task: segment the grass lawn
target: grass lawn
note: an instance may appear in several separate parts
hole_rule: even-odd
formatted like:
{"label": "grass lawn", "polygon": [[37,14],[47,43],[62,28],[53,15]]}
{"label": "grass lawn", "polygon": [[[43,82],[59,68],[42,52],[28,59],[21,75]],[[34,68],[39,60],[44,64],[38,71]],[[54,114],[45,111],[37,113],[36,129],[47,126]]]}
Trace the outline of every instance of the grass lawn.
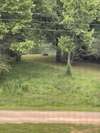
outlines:
{"label": "grass lawn", "polygon": [[39,55],[28,55],[22,57],[22,62],[14,66],[10,72],[3,78],[5,79],[0,80],[0,108],[3,109],[19,109],[46,110],[68,110],[89,111],[100,111],[100,65],[90,64],[80,64],[74,65],[73,70],[74,73],[72,78],[68,77],[65,75],[66,67],[65,65],[57,64],[55,63],[54,58],[50,57],[43,57]]}
{"label": "grass lawn", "polygon": [[94,126],[90,126],[74,125],[70,125],[58,124],[60,125],[54,124],[55,125],[51,124],[33,124],[35,125],[29,124],[25,124],[17,125],[13,124],[13,125],[6,124],[4,125],[0,125],[0,133],[100,133],[100,127],[96,126],[98,127]]}

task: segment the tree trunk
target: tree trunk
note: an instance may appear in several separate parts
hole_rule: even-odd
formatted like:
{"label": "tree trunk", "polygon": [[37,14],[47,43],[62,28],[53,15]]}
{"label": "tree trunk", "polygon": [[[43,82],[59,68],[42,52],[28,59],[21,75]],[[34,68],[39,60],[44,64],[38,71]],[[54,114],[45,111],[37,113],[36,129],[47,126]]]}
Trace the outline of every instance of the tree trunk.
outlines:
{"label": "tree trunk", "polygon": [[21,61],[21,54],[20,53],[16,53],[16,61],[17,63]]}
{"label": "tree trunk", "polygon": [[62,62],[65,63],[66,63],[68,54],[65,52],[63,52],[62,58]]}
{"label": "tree trunk", "polygon": [[72,76],[71,63],[71,54],[72,53],[68,52],[67,65],[67,71],[66,72],[68,76]]}
{"label": "tree trunk", "polygon": [[68,57],[67,64],[69,64],[70,66],[71,62],[71,54],[72,53],[68,52]]}
{"label": "tree trunk", "polygon": [[57,48],[56,53],[56,60],[57,62],[61,62],[61,49],[59,48]]}

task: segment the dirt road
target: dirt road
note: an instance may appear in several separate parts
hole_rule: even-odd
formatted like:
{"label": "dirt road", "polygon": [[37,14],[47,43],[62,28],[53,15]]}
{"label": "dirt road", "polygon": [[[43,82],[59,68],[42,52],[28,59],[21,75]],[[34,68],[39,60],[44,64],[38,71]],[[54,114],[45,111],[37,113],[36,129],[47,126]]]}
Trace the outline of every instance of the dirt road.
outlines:
{"label": "dirt road", "polygon": [[98,112],[69,112],[53,111],[0,111],[0,122],[1,124],[6,123],[62,123],[79,124],[95,124],[100,125],[100,113]]}

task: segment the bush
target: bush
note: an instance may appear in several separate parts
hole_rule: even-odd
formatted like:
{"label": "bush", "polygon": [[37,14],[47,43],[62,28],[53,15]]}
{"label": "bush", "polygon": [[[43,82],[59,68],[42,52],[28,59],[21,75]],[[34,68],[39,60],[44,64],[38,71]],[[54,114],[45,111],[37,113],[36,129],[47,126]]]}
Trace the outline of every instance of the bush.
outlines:
{"label": "bush", "polygon": [[4,73],[9,72],[10,68],[10,66],[7,62],[7,61],[4,57],[0,56],[0,78]]}

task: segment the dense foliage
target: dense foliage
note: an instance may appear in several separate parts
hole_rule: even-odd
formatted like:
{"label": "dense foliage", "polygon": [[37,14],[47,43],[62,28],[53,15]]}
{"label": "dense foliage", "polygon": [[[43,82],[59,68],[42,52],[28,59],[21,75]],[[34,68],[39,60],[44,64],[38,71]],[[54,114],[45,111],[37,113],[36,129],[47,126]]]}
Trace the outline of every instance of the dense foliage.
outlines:
{"label": "dense foliage", "polygon": [[[92,26],[90,25],[92,24],[94,25],[94,22],[99,21],[100,13],[100,1],[98,0],[86,0],[82,1],[74,0],[58,0],[52,1],[46,0],[43,0],[39,1],[35,1],[35,9],[33,13],[33,17],[32,26],[38,28],[38,30],[34,31],[39,34],[41,39],[47,39],[50,43],[51,41],[54,45],[58,46],[58,38],[63,35],[67,34],[68,35],[73,39],[75,44],[76,44],[76,56],[83,59],[89,55],[93,54],[92,53],[91,46],[93,42],[94,45],[94,37],[95,29],[94,31],[95,26]],[[62,52],[61,51],[58,47],[57,50],[57,54],[61,54],[57,56],[59,61]],[[33,23],[36,22],[35,24]]]}
{"label": "dense foliage", "polygon": [[32,20],[32,13],[31,11],[33,7],[32,4],[33,6],[32,0],[20,0],[22,1],[18,0],[14,0],[16,1],[10,0],[3,0],[5,1],[0,1],[0,50],[2,53],[6,53],[5,50],[10,48],[11,44],[14,42],[18,42],[25,41],[25,36],[23,30],[23,29],[27,27],[28,23]]}
{"label": "dense foliage", "polygon": [[75,50],[74,60],[76,57],[80,58],[85,59],[90,56],[88,55],[97,56],[95,57],[100,56],[97,52],[99,53],[98,50],[98,45],[92,45],[95,43],[94,40],[94,32],[95,34],[94,26],[90,26],[95,24],[100,22],[100,1],[98,0],[79,0],[81,1],[75,0],[23,0],[1,0],[0,3],[0,52],[1,54],[5,54],[8,56],[19,56],[20,54],[30,50],[32,48],[40,43],[40,40],[46,40],[49,44],[49,42],[56,46],[57,54],[56,56],[58,61],[62,60],[61,56],[64,55],[64,51],[66,51],[58,47],[59,38],[66,35],[71,37],[69,38],[74,41],[75,47],[76,52]]}

